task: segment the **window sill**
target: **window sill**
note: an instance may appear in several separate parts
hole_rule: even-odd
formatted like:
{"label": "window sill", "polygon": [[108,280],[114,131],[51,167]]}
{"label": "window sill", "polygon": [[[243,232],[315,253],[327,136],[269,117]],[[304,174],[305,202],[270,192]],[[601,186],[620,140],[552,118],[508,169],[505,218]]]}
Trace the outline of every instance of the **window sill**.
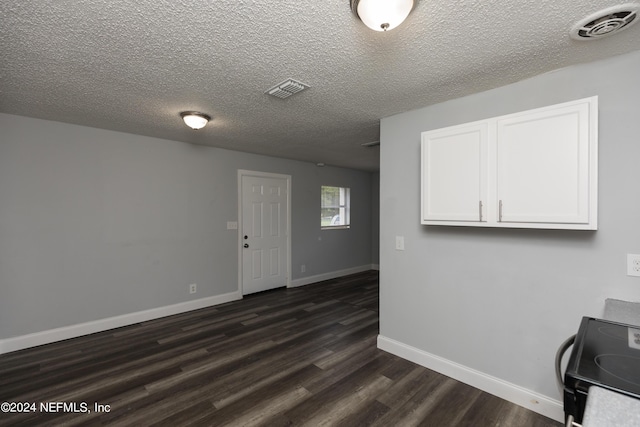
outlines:
{"label": "window sill", "polygon": [[321,230],[329,230],[344,229],[348,229],[351,227],[348,225],[344,225],[346,226],[329,226],[321,227]]}

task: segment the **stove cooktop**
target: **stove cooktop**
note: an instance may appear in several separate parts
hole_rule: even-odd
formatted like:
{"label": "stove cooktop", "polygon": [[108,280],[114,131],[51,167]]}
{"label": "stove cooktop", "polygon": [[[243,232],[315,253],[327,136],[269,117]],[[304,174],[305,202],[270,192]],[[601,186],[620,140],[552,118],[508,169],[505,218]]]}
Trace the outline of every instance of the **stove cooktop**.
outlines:
{"label": "stove cooktop", "polygon": [[627,325],[588,317],[584,317],[576,337],[573,350],[565,374],[565,384],[573,389],[587,391],[589,386],[596,385],[638,398],[640,398],[640,326]]}

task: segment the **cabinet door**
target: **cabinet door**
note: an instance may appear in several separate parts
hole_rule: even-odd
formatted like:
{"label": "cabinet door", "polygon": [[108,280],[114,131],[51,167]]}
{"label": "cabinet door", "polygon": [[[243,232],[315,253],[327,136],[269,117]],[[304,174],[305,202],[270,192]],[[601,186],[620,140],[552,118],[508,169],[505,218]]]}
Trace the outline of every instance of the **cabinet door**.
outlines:
{"label": "cabinet door", "polygon": [[422,224],[438,224],[444,221],[470,221],[477,222],[484,221],[486,216],[483,212],[483,203],[485,203],[487,182],[486,166],[488,125],[485,121],[422,133]]}
{"label": "cabinet door", "polygon": [[[503,117],[497,120],[497,195],[498,223],[579,224],[590,224],[590,212],[590,195],[595,198],[595,179],[590,185],[590,156],[595,157],[598,153],[593,149],[597,139],[595,125],[590,128],[590,109],[596,115],[597,107],[594,98]],[[595,117],[591,122],[595,124]]]}

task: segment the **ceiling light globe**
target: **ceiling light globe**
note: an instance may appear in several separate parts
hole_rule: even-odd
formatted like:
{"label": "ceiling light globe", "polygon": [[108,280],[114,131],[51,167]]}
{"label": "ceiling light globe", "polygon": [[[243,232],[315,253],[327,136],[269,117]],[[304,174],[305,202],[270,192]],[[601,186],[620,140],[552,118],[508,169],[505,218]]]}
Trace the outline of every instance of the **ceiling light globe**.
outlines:
{"label": "ceiling light globe", "polygon": [[195,130],[203,128],[207,124],[210,119],[208,115],[196,112],[182,112],[181,116],[186,125]]}
{"label": "ceiling light globe", "polygon": [[400,25],[407,17],[411,11],[414,5],[414,0],[351,0],[352,8],[366,26],[376,31],[388,31]]}

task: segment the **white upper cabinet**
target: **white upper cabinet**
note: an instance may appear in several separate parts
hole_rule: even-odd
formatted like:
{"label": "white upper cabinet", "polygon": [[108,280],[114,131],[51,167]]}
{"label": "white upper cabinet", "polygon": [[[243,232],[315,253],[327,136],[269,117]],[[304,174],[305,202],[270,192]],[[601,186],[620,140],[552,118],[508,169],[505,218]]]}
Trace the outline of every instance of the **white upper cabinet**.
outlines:
{"label": "white upper cabinet", "polygon": [[486,165],[488,134],[488,123],[474,123],[434,131],[423,134],[422,144],[423,208],[423,220],[446,221],[483,221],[482,201],[486,199],[487,177]]}
{"label": "white upper cabinet", "polygon": [[431,225],[460,225],[473,226],[596,230],[597,223],[597,96],[576,101],[422,133],[422,205],[421,223]]}

